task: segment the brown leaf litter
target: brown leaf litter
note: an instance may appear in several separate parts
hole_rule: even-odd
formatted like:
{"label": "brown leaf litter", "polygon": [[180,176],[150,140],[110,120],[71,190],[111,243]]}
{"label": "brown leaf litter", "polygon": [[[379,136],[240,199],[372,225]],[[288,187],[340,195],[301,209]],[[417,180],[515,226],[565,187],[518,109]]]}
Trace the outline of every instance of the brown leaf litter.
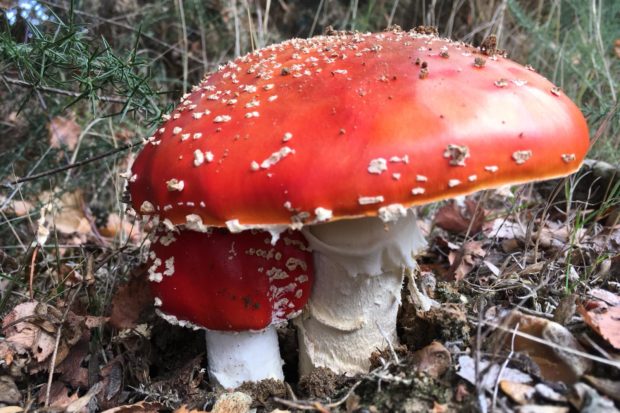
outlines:
{"label": "brown leaf litter", "polygon": [[578,311],[588,325],[616,349],[620,351],[620,296],[604,291],[599,290],[594,293],[603,299],[597,300],[588,300],[578,307]]}

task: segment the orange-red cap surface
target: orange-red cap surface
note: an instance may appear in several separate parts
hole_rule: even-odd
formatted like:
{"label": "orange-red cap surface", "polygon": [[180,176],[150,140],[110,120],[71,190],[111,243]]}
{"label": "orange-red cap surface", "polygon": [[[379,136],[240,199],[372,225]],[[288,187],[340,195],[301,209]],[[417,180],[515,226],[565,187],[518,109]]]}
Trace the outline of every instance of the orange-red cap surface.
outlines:
{"label": "orange-red cap surface", "polygon": [[285,232],[275,245],[270,245],[270,236],[262,231],[246,231],[240,234],[234,234],[222,229],[203,233],[193,231],[163,232],[153,244],[150,253],[149,279],[156,303],[165,318],[174,323],[188,323],[214,330],[229,331],[260,330],[273,323],[280,323],[297,314],[307,302],[314,278],[312,255],[302,234],[297,231]]}
{"label": "orange-red cap surface", "polygon": [[589,144],[587,124],[579,110],[562,91],[532,69],[513,62],[497,54],[485,54],[471,46],[416,32],[391,31],[377,34],[337,34],[306,39],[296,39],[264,48],[230,62],[193,89],[183,100],[140,153],[133,167],[130,189],[134,206],[144,215],[155,214],[176,224],[227,226],[233,230],[247,226],[288,225],[367,215],[391,219],[406,207],[507,184],[563,176],[575,171],[583,160]]}

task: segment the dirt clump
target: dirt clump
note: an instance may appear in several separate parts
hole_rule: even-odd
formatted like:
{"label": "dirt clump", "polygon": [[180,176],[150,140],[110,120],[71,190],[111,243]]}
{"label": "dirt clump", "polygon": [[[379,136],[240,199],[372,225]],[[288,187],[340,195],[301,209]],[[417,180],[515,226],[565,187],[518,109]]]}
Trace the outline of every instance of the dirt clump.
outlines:
{"label": "dirt clump", "polygon": [[441,306],[432,308],[426,312],[418,312],[412,304],[404,301],[399,316],[399,335],[403,343],[411,350],[419,349],[428,345],[435,341],[444,342],[457,342],[468,343],[470,336],[470,328],[466,316],[466,310],[464,305],[459,303],[443,303]]}
{"label": "dirt clump", "polygon": [[299,382],[298,389],[303,395],[312,398],[329,398],[340,388],[343,383],[342,378],[330,369],[323,367],[314,368],[309,374],[302,376]]}
{"label": "dirt clump", "polygon": [[287,392],[284,382],[273,379],[267,379],[257,382],[244,382],[237,390],[245,393],[251,396],[253,401],[252,406],[255,407],[265,407],[273,397],[286,398]]}

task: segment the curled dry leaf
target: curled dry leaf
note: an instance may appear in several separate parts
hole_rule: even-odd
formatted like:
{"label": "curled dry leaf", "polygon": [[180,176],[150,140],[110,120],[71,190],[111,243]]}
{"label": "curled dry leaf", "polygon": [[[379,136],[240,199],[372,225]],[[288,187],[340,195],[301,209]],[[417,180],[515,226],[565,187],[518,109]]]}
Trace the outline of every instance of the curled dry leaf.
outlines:
{"label": "curled dry leaf", "polygon": [[578,311],[588,325],[616,349],[620,350],[620,304],[610,305],[603,301],[592,300],[578,307]]}
{"label": "curled dry leaf", "polygon": [[56,354],[56,364],[61,363],[67,356],[70,350],[80,339],[87,328],[83,317],[68,312],[64,321],[62,312],[50,305],[34,301],[29,301],[18,305],[9,312],[3,320],[2,334],[6,337],[0,349],[0,359],[4,359],[9,366],[18,359],[25,359],[25,366],[31,374],[49,368],[49,360],[55,349],[58,326],[62,325],[61,335]]}
{"label": "curled dry leaf", "polygon": [[8,376],[0,376],[0,404],[17,404],[21,402],[22,398],[18,388],[12,378]]}
{"label": "curled dry leaf", "polygon": [[440,208],[435,217],[435,225],[451,233],[462,235],[466,234],[469,228],[469,235],[472,236],[478,233],[482,230],[483,224],[486,216],[486,212],[477,202],[470,200],[465,200],[464,207],[460,207],[456,202],[452,202]]}
{"label": "curled dry leaf", "polygon": [[23,412],[24,409],[22,407],[18,406],[7,406],[3,407],[0,407],[0,413],[19,413]]}
{"label": "curled dry leaf", "polygon": [[580,412],[594,412],[617,413],[620,411],[615,408],[613,401],[602,396],[593,388],[582,382],[580,382],[575,384],[572,388],[568,398],[570,403]]}
{"label": "curled dry leaf", "polygon": [[52,204],[53,216],[53,224],[57,231],[68,235],[72,234],[85,235],[91,233],[91,228],[90,221],[87,216],[85,204],[82,192],[78,190],[74,192],[65,192],[59,197],[55,197],[50,193],[43,193],[41,199]]}
{"label": "curled dry leaf", "polygon": [[102,409],[106,409],[111,408],[117,405],[121,396],[124,381],[123,380],[124,373],[122,356],[118,356],[106,364],[99,373],[101,380],[98,384],[101,386],[92,394],[97,396],[98,406]]}
{"label": "curled dry leaf", "polygon": [[514,335],[514,351],[526,353],[540,368],[541,375],[547,380],[556,381],[562,381],[569,384],[577,381],[591,366],[590,361],[564,349],[584,351],[582,347],[568,330],[558,323],[538,317],[526,315],[516,311],[512,311],[505,317],[501,323],[505,330],[497,330],[493,337],[493,344],[501,346],[506,350],[510,349],[513,337],[511,333],[518,324],[518,331],[544,340],[547,344],[531,340],[527,336]]}
{"label": "curled dry leaf", "polygon": [[546,384],[542,383],[537,383],[535,387],[536,393],[539,396],[547,400],[554,402],[562,403],[567,402],[567,398],[564,395],[557,392]]}
{"label": "curled dry leaf", "polygon": [[577,294],[570,294],[563,297],[560,301],[558,305],[553,313],[553,321],[554,321],[565,326],[575,313],[577,305],[576,302],[577,298]]}
{"label": "curled dry leaf", "polygon": [[516,403],[520,405],[524,405],[531,401],[532,397],[535,393],[535,389],[534,386],[527,384],[509,381],[510,380],[500,380],[500,389],[511,399]]}
{"label": "curled dry leaf", "polygon": [[614,50],[615,54],[619,59],[620,57],[620,39],[616,39],[614,43]]}
{"label": "curled dry leaf", "polygon": [[90,335],[90,331],[85,331],[82,338],[80,340],[71,350],[66,358],[56,367],[55,371],[61,374],[58,380],[68,385],[72,388],[87,388],[89,383],[88,370],[84,365],[84,361],[88,357],[90,349],[89,347]]}
{"label": "curled dry leaf", "polygon": [[617,381],[605,378],[597,377],[589,375],[584,376],[584,377],[588,383],[600,392],[606,396],[616,401],[616,402],[620,402],[620,381]]}
{"label": "curled dry leaf", "polygon": [[[55,381],[51,384],[49,392],[49,407],[65,410],[69,405],[79,399],[79,395],[77,391],[72,391],[62,382]],[[47,384],[40,388],[37,399],[40,404],[44,404],[46,400],[47,390]]]}
{"label": "curled dry leaf", "polygon": [[[6,210],[11,213],[19,217],[24,216],[34,209],[34,206],[29,201],[21,200],[11,199],[6,206]],[[7,200],[7,196],[0,196],[0,204],[4,205]]]}
{"label": "curled dry leaf", "polygon": [[143,276],[132,276],[128,283],[120,286],[112,298],[112,308],[110,320],[111,325],[119,329],[132,328],[136,326],[141,313],[148,308],[152,307],[153,303],[153,297],[151,293],[147,279]]}
{"label": "curled dry leaf", "polygon": [[448,256],[448,260],[451,265],[449,273],[450,272],[454,274],[454,279],[458,281],[466,277],[480,260],[486,256],[486,252],[483,247],[483,243],[479,241],[467,241],[462,248],[456,251],[451,251]]}
{"label": "curled dry leaf", "polygon": [[498,218],[484,226],[484,230],[486,237],[493,239],[495,238],[500,239],[511,239],[524,240],[527,228],[521,223],[508,220],[504,218]]}
{"label": "curled dry leaf", "polygon": [[[475,385],[479,382],[485,390],[493,391],[495,384],[500,380],[506,380],[515,383],[528,383],[532,382],[532,378],[528,375],[518,370],[509,367],[503,368],[498,364],[482,359],[479,363],[478,370],[476,370],[476,362],[472,357],[465,355],[459,357],[458,361],[459,367],[458,376],[466,380],[471,384]],[[479,377],[475,374],[478,372]]]}
{"label": "curled dry leaf", "polygon": [[101,388],[101,383],[95,383],[84,395],[78,398],[65,407],[65,413],[85,413],[88,411],[87,407],[90,403],[93,398]]}
{"label": "curled dry leaf", "polygon": [[620,296],[617,295],[609,291],[603,289],[597,288],[593,288],[589,293],[589,295],[601,301],[602,301],[611,306],[616,306],[620,305]]}
{"label": "curled dry leaf", "polygon": [[416,371],[423,373],[433,378],[439,378],[447,371],[451,364],[451,355],[447,348],[440,343],[436,341],[412,354],[412,362]]}
{"label": "curled dry leaf", "polygon": [[139,243],[143,236],[141,231],[139,222],[137,220],[132,222],[125,217],[123,220],[117,213],[109,213],[105,227],[99,227],[99,233],[103,236],[109,238],[114,238],[118,237],[124,240],[128,239],[132,242]]}

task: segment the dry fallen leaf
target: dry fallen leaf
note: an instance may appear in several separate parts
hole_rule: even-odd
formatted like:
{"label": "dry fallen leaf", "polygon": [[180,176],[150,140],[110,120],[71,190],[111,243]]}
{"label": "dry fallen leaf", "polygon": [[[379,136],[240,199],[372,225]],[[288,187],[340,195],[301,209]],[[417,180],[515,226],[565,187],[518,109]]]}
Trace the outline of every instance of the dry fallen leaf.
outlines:
{"label": "dry fallen leaf", "polygon": [[620,39],[616,39],[614,43],[614,50],[617,57],[620,58]]}
{"label": "dry fallen leaf", "polygon": [[601,396],[596,390],[585,383],[581,382],[577,382],[572,388],[568,398],[569,402],[580,412],[593,412],[618,413],[619,411],[614,406],[613,401]]}
{"label": "dry fallen leaf", "polygon": [[0,413],[18,413],[23,412],[24,409],[22,407],[18,406],[8,406],[4,407],[0,407]]}
{"label": "dry fallen leaf", "polygon": [[549,401],[561,403],[567,402],[566,396],[557,392],[550,387],[546,384],[542,383],[537,383],[535,386],[536,394],[541,397]]}
{"label": "dry fallen leaf", "polygon": [[22,398],[18,388],[12,378],[8,376],[0,376],[0,403],[9,404],[17,404],[21,402]]}
{"label": "dry fallen leaf", "polygon": [[617,295],[609,291],[598,288],[590,290],[589,295],[601,301],[603,301],[609,305],[612,306],[620,305],[620,296]]}
{"label": "dry fallen leaf", "polygon": [[574,315],[577,307],[576,302],[577,298],[577,294],[568,294],[561,299],[558,305],[553,313],[553,321],[563,325],[566,325]]}
{"label": "dry fallen leaf", "polygon": [[492,391],[498,380],[506,380],[515,383],[528,383],[532,382],[532,378],[528,375],[516,369],[508,367],[502,368],[498,363],[492,363],[487,360],[480,360],[478,368],[478,374],[482,377],[476,377],[476,365],[475,361],[471,356],[463,355],[458,358],[459,369],[457,375],[474,385],[481,384],[482,388]]}
{"label": "dry fallen leaf", "polygon": [[3,344],[0,348],[0,359],[9,360],[12,364],[18,358],[24,360],[30,373],[48,369],[50,356],[56,351],[56,364],[61,363],[67,356],[70,350],[81,338],[86,328],[84,321],[84,317],[78,316],[69,311],[63,323],[62,334],[56,348],[56,336],[58,332],[58,328],[63,318],[63,314],[53,306],[35,301],[28,301],[15,306],[4,318],[2,332],[5,337]]}
{"label": "dry fallen leaf", "polygon": [[[49,407],[65,410],[69,405],[79,399],[79,395],[77,391],[72,391],[62,382],[54,381],[51,386],[49,393]],[[37,397],[40,404],[44,403],[46,399],[47,389],[47,384],[41,387]]]}
{"label": "dry fallen leaf", "polygon": [[584,377],[588,383],[592,385],[596,389],[602,393],[606,396],[620,403],[620,381],[615,381],[610,379],[597,377],[589,375],[585,375]]}
{"label": "dry fallen leaf", "polygon": [[451,364],[451,356],[449,351],[439,342],[436,341],[413,353],[412,358],[412,364],[415,370],[434,378],[439,378],[447,371]]}
{"label": "dry fallen leaf", "polygon": [[99,227],[99,231],[102,236],[109,238],[121,237],[123,239],[129,238],[132,242],[136,243],[140,242],[142,235],[138,221],[132,222],[126,217],[123,219],[116,213],[110,213],[107,218],[106,227]]}
{"label": "dry fallen leaf", "polygon": [[[6,206],[6,210],[14,214],[19,217],[24,216],[34,209],[34,206],[29,201],[12,199]],[[7,196],[0,196],[0,204],[4,204],[7,200]]]}
{"label": "dry fallen leaf", "polygon": [[467,241],[463,246],[463,248],[455,251],[451,251],[448,255],[448,260],[451,265],[449,272],[454,274],[454,279],[458,281],[464,279],[471,271],[480,260],[486,256],[486,251],[483,247],[483,243],[480,241]]}
{"label": "dry fallen leaf", "polygon": [[452,202],[440,208],[435,217],[435,225],[449,232],[456,234],[466,234],[469,228],[469,235],[472,236],[480,232],[485,219],[486,211],[472,200],[466,200],[464,208],[461,208],[456,202]]}
{"label": "dry fallen leaf", "polygon": [[498,218],[484,225],[484,232],[487,238],[508,239],[512,239],[523,240],[525,237],[527,228],[523,223],[511,221],[504,218]]}
{"label": "dry fallen leaf", "polygon": [[80,133],[81,133],[81,128],[72,117],[68,117],[57,116],[52,119],[48,125],[49,138],[51,147],[62,149],[66,148],[70,151],[74,150],[77,145]]}
{"label": "dry fallen leaf", "polygon": [[517,311],[513,311],[502,321],[505,331],[496,331],[494,338],[495,342],[507,349],[511,347],[512,335],[507,331],[512,331],[518,323],[518,331],[546,341],[548,344],[540,343],[519,335],[514,335],[514,351],[526,353],[540,368],[541,375],[547,380],[560,381],[571,384],[575,382],[590,368],[591,364],[589,360],[563,350],[567,348],[574,350],[583,351],[582,347],[567,329],[558,323],[538,317],[523,314]]}
{"label": "dry fallen leaf", "polygon": [[124,381],[123,378],[124,373],[122,356],[118,356],[109,362],[100,370],[99,374],[101,378],[100,384],[100,388],[93,394],[97,396],[98,406],[102,409],[108,409],[117,405],[121,396]]}
{"label": "dry fallen leaf", "polygon": [[[55,338],[46,327],[41,326],[41,322],[46,323],[45,319],[41,320],[41,316],[45,311],[41,309],[39,303],[33,301],[23,303],[16,306],[3,320],[3,333],[6,337],[5,341],[10,347],[6,350],[12,352],[13,359],[18,355],[26,355],[31,354],[34,358],[33,362],[39,365],[33,366],[34,372],[46,367],[42,364],[53,352],[55,344]],[[55,327],[51,325],[52,333],[54,332]],[[19,322],[22,319],[28,321]]]}
{"label": "dry fallen leaf", "polygon": [[71,350],[68,355],[56,368],[56,372],[61,373],[59,380],[73,388],[87,388],[89,383],[88,374],[88,369],[82,365],[90,352],[89,344],[90,338],[90,332],[86,331],[81,339]]}
{"label": "dry fallen leaf", "polygon": [[593,300],[579,306],[578,311],[588,325],[615,348],[620,350],[620,304],[611,306],[602,301],[595,301]]}
{"label": "dry fallen leaf", "polygon": [[510,380],[500,380],[500,389],[511,399],[516,403],[520,405],[524,405],[531,401],[532,397],[535,393],[535,387],[527,384],[509,381]]}
{"label": "dry fallen leaf", "polygon": [[120,286],[112,298],[112,308],[110,320],[110,324],[116,328],[121,329],[132,328],[136,326],[141,313],[153,304],[153,298],[146,277],[138,275],[130,278],[129,282]]}
{"label": "dry fallen leaf", "polygon": [[78,398],[65,407],[65,413],[86,413],[91,409],[87,409],[87,407],[90,403],[92,398],[100,391],[101,387],[101,383],[99,382],[93,385],[84,395]]}
{"label": "dry fallen leaf", "polygon": [[[91,228],[90,221],[86,215],[86,208],[82,192],[78,190],[74,192],[66,192],[57,198],[52,198],[53,212],[53,224],[56,230],[64,234],[72,234],[76,233],[80,235],[85,235],[91,233]],[[51,193],[46,193],[45,195],[52,197]]]}

